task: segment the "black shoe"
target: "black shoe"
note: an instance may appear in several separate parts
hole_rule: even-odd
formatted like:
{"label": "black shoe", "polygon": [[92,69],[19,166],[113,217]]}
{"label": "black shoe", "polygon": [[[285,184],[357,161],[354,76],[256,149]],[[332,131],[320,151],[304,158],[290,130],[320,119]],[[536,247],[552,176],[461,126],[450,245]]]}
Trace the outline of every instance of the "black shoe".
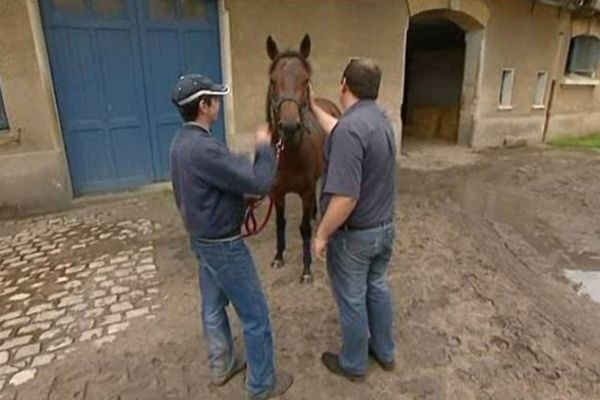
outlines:
{"label": "black shoe", "polygon": [[284,394],[292,385],[294,380],[292,375],[288,373],[284,372],[278,372],[276,378],[276,382],[274,388],[264,393],[253,395],[247,394],[246,398],[249,400],[265,400],[280,396]]}
{"label": "black shoe", "polygon": [[379,359],[376,354],[375,354],[371,348],[369,348],[369,354],[379,365],[384,371],[390,372],[395,370],[396,364],[395,360],[393,360],[389,362],[385,362]]}
{"label": "black shoe", "polygon": [[244,370],[246,366],[246,360],[244,356],[239,356],[233,366],[227,374],[223,378],[219,379],[214,379],[211,381],[211,385],[216,386],[223,386],[232,379],[236,375]]}
{"label": "black shoe", "polygon": [[321,361],[329,371],[335,374],[343,377],[353,382],[363,382],[365,379],[365,375],[358,375],[352,374],[346,371],[340,366],[339,362],[338,355],[328,352],[322,353]]}

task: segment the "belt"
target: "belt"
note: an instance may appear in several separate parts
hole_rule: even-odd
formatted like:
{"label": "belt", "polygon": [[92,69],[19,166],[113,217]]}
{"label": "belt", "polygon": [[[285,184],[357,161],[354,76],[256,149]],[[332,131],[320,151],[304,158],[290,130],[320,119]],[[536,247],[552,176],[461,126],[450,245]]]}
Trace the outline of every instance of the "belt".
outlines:
{"label": "belt", "polygon": [[201,242],[212,243],[219,243],[232,241],[241,238],[241,230],[242,229],[239,228],[220,236],[212,238],[199,238],[197,239]]}
{"label": "belt", "polygon": [[392,223],[394,219],[389,219],[384,221],[369,225],[360,226],[349,224],[344,224],[338,229],[341,231],[362,231],[367,230],[384,227]]}

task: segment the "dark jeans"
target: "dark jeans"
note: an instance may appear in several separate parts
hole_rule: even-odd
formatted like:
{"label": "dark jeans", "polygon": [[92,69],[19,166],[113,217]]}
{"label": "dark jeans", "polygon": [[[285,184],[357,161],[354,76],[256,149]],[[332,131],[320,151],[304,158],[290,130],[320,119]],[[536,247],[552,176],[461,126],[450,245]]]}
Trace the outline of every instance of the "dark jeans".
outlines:
{"label": "dark jeans", "polygon": [[231,302],[242,323],[246,348],[248,367],[247,389],[250,394],[260,394],[272,388],[275,383],[275,374],[273,340],[269,311],[253,259],[245,242],[241,239],[220,243],[210,243],[192,239],[192,247],[200,263],[200,287],[202,295],[202,317],[205,339],[207,343],[211,370],[214,379],[219,379],[226,375],[235,363],[235,352],[229,320],[226,311],[226,306]]}
{"label": "dark jeans", "polygon": [[332,288],[339,310],[343,342],[339,360],[340,364],[347,372],[358,375],[366,374],[369,345],[380,361],[389,362],[394,360],[395,346],[393,332],[393,323],[392,300],[387,274],[394,243],[394,228],[391,224],[384,227],[360,231],[338,231],[331,239],[328,245],[327,256],[328,272]]}

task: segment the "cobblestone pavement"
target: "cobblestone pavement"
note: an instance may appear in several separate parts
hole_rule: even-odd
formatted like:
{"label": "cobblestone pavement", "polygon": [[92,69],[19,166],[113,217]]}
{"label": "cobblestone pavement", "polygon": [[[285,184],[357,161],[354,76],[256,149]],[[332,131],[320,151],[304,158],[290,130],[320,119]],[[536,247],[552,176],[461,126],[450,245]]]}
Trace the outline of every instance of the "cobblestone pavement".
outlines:
{"label": "cobblestone pavement", "polygon": [[35,378],[39,370],[51,368],[54,363],[76,352],[78,343],[90,342],[97,347],[113,342],[118,334],[128,329],[134,318],[154,318],[152,314],[159,306],[155,304],[158,283],[153,246],[132,246],[132,240],[153,234],[155,225],[146,219],[105,222],[100,214],[86,217],[65,217],[38,220],[20,227],[15,234],[0,237],[0,389],[10,386],[18,386]]}

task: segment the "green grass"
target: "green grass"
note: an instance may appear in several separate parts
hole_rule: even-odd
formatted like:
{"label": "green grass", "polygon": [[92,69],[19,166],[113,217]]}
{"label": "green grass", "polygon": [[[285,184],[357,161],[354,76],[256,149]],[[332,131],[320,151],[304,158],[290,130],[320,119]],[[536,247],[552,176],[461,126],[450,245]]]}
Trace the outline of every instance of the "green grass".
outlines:
{"label": "green grass", "polygon": [[587,148],[588,149],[600,149],[600,133],[596,133],[588,136],[578,137],[566,137],[555,139],[550,141],[550,144],[557,147]]}

